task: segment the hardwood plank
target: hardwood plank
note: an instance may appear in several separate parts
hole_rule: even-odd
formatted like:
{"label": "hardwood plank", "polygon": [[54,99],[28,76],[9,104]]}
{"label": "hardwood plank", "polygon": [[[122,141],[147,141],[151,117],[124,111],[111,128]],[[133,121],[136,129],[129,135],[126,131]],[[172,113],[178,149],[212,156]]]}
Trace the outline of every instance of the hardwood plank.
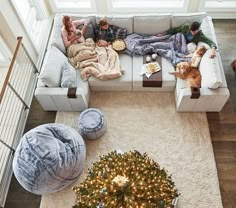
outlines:
{"label": "hardwood plank", "polygon": [[222,198],[223,200],[224,208],[234,208],[236,203],[236,188],[235,183],[236,185],[236,179],[235,175],[236,171],[236,141],[232,142],[218,141],[214,141],[213,144],[214,152],[216,160],[217,167],[220,186]]}

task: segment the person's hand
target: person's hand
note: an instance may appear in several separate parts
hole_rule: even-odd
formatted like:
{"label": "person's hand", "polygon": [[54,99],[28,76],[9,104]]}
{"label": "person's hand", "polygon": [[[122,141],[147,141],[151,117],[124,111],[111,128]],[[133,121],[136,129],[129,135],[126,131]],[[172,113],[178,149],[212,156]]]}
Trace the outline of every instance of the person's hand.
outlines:
{"label": "person's hand", "polygon": [[216,55],[216,48],[214,47],[212,47],[211,50],[210,58],[214,58]]}
{"label": "person's hand", "polygon": [[80,39],[80,36],[74,35],[76,36],[72,37],[71,42],[72,43],[77,40]]}
{"label": "person's hand", "polygon": [[88,21],[86,20],[85,19],[84,25],[87,26],[88,25]]}
{"label": "person's hand", "polygon": [[98,40],[97,43],[97,45],[101,47],[105,47],[108,46],[108,42],[104,40]]}

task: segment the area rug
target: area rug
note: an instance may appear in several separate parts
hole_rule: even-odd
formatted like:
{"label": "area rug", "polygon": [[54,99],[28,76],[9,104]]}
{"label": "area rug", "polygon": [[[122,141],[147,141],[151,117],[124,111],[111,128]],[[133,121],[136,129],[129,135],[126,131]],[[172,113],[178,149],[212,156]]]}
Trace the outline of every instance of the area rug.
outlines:
{"label": "area rug", "polygon": [[[42,196],[41,208],[67,208],[72,207],[75,203],[75,195],[71,188],[77,185],[85,178],[88,168],[92,166],[92,163],[98,160],[100,155],[103,155],[114,150],[120,150],[124,151],[137,150],[142,153],[146,152],[148,156],[160,164],[161,168],[165,168],[172,177],[178,190],[181,194],[178,202],[178,208],[192,208],[196,207],[207,208],[211,207],[218,208],[223,208],[222,204],[216,167],[206,114],[204,113],[176,113],[173,93],[113,92],[96,92],[91,94],[90,103],[90,107],[98,108],[104,112],[107,123],[107,130],[104,136],[96,140],[86,141],[87,149],[87,158],[83,173],[76,183],[62,191],[55,193]],[[56,122],[67,124],[77,129],[79,112],[57,112]]]}

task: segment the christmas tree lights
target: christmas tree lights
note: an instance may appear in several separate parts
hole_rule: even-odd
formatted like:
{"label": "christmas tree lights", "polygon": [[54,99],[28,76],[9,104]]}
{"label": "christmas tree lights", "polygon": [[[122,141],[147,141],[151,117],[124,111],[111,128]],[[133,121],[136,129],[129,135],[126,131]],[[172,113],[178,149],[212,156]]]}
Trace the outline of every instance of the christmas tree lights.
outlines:
{"label": "christmas tree lights", "polygon": [[101,157],[99,161],[93,164],[93,168],[89,169],[89,173],[85,181],[77,187],[72,187],[76,194],[76,204],[73,208],[169,208],[173,207],[172,202],[179,194],[176,189],[174,183],[164,169],[160,169],[159,164],[149,158],[145,152],[142,156],[138,151],[127,152],[123,154],[120,154],[115,151]]}

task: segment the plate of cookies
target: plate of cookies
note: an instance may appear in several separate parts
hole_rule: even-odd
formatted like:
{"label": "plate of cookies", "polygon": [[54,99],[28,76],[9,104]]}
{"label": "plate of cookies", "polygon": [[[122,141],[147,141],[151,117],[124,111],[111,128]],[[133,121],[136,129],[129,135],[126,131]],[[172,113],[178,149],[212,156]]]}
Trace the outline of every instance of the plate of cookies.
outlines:
{"label": "plate of cookies", "polygon": [[160,71],[161,69],[160,65],[156,62],[153,62],[146,64],[146,72],[150,74]]}
{"label": "plate of cookies", "polygon": [[147,78],[151,78],[150,77],[152,74],[157,72],[161,70],[161,68],[159,64],[157,63],[159,62],[150,62],[152,63],[144,64],[143,65],[140,75],[141,75],[145,74]]}

